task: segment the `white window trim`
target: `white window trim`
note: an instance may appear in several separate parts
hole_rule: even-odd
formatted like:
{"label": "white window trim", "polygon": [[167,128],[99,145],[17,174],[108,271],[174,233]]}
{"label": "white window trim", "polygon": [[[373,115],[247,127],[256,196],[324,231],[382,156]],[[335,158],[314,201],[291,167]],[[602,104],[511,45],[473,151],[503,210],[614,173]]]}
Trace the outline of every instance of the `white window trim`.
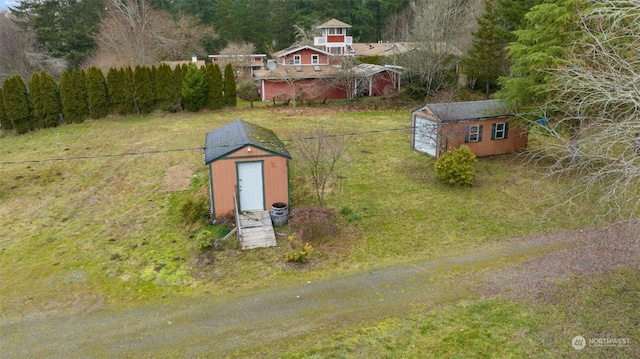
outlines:
{"label": "white window trim", "polygon": [[[496,140],[505,139],[507,135],[507,130],[506,122],[498,122],[500,123],[495,123],[496,126],[493,138]],[[501,127],[501,129],[498,128]]]}
{"label": "white window trim", "polygon": [[468,129],[468,137],[466,142],[472,143],[473,142],[480,142],[480,125],[475,124],[477,125],[470,125]]}
{"label": "white window trim", "polygon": [[296,65],[301,65],[301,55],[294,55],[293,58],[293,64]]}
{"label": "white window trim", "polygon": [[312,62],[313,65],[318,65],[319,63],[319,55],[313,55],[311,56]]}

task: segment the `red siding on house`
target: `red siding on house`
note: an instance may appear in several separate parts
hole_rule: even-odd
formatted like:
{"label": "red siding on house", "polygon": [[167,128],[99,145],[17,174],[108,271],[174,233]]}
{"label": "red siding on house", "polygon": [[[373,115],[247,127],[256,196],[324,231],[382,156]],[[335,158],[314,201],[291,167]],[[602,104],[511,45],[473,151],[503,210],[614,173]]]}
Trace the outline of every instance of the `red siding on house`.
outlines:
{"label": "red siding on house", "polygon": [[[265,210],[271,209],[271,205],[276,202],[280,202],[289,203],[288,172],[287,158],[279,156],[252,146],[248,145],[232,153],[209,164],[211,173],[211,179],[213,186],[213,200],[215,213],[215,217],[223,216],[232,213],[234,209],[233,195],[237,189],[237,172],[236,163],[241,162],[263,161],[263,173],[265,204]],[[250,153],[247,148],[251,148]]]}
{"label": "red siding on house", "polygon": [[387,90],[387,87],[391,87],[393,89],[397,89],[397,83],[394,83],[393,77],[394,77],[392,73],[388,72],[377,73],[373,78],[372,83],[372,90],[370,95],[375,96],[380,96],[384,95]]}
{"label": "red siding on house", "polygon": [[301,60],[300,65],[312,65],[312,55],[319,55],[319,64],[324,65],[329,64],[329,60],[327,55],[321,52],[315,51],[313,49],[309,49],[305,48],[287,55],[282,58],[282,64],[284,65],[289,64],[293,64],[294,56],[300,56]]}
{"label": "red siding on house", "polygon": [[326,38],[328,43],[340,43],[345,42],[345,35],[327,35]]}

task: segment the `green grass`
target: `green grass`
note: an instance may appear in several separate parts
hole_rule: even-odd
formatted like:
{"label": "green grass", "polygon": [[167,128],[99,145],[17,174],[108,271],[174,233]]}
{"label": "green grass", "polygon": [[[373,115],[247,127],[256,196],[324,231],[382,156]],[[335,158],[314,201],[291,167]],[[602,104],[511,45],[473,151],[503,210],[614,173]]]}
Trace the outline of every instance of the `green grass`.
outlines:
{"label": "green grass", "polygon": [[[281,356],[285,358],[495,358],[601,358],[605,357],[630,358],[640,356],[640,332],[637,327],[640,314],[640,270],[621,269],[588,278],[579,278],[567,281],[547,290],[547,299],[516,301],[498,298],[466,302],[447,306],[422,314],[386,320],[374,326],[362,328],[343,333],[317,343],[303,341]],[[579,335],[584,336],[587,341],[602,338],[620,338],[630,340],[627,347],[606,347],[590,345],[579,351],[570,346],[572,338]]]}
{"label": "green grass", "polygon": [[[587,210],[578,217],[556,210],[549,213],[543,201],[558,192],[562,183],[543,183],[512,155],[480,159],[477,184],[470,188],[451,188],[437,181],[433,172],[433,159],[410,150],[410,133],[404,129],[354,136],[344,166],[326,201],[338,212],[346,206],[354,213],[341,217],[342,234],[322,243],[312,243],[316,251],[310,265],[300,270],[285,264],[286,246],[242,252],[232,238],[217,251],[200,251],[202,224],[186,224],[176,207],[185,196],[206,196],[206,171],[199,146],[203,146],[206,133],[238,117],[272,129],[284,140],[295,138],[301,130],[322,122],[330,133],[359,132],[410,126],[409,110],[355,112],[329,111],[322,107],[300,108],[294,116],[289,109],[274,111],[268,106],[214,112],[163,114],[99,120],[47,129],[19,136],[11,135],[0,138],[0,162],[19,162],[0,165],[0,280],[3,294],[12,298],[2,305],[5,312],[17,315],[35,310],[55,310],[71,303],[136,302],[160,297],[246,291],[264,286],[266,282],[303,280],[376,266],[468,252],[487,246],[498,247],[511,237],[584,225],[592,216]],[[177,191],[163,191],[163,177],[173,166],[187,166],[191,171],[190,187]],[[308,199],[305,181],[294,158],[292,162],[292,206],[303,204]],[[132,156],[92,157],[113,154],[167,150],[172,151]],[[78,157],[90,158],[61,161],[45,160]]]}

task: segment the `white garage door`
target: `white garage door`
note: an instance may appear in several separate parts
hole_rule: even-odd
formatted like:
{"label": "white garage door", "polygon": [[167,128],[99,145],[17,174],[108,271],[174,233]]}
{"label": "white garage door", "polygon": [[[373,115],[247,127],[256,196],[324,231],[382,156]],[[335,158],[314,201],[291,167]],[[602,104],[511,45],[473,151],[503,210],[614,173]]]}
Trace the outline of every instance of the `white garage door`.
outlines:
{"label": "white garage door", "polygon": [[238,186],[240,210],[245,211],[260,210],[264,210],[263,172],[262,166],[262,162],[244,162],[237,164]]}
{"label": "white garage door", "polygon": [[436,156],[438,127],[436,122],[420,117],[415,117],[414,142],[414,149],[421,152],[426,153],[432,156]]}

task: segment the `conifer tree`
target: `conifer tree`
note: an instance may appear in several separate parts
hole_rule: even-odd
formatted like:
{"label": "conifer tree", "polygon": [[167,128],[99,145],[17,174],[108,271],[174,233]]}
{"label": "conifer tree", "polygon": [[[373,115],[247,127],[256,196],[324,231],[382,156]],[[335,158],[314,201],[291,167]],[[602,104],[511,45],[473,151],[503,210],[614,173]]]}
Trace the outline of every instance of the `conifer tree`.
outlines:
{"label": "conifer tree", "polygon": [[557,68],[565,61],[565,57],[574,44],[583,36],[580,31],[578,18],[581,12],[589,6],[589,0],[549,0],[531,8],[525,16],[525,28],[515,31],[516,40],[508,46],[508,56],[512,62],[509,75],[500,79],[501,90],[495,96],[506,100],[514,108],[518,109],[541,106],[555,96],[551,90],[552,70]]}
{"label": "conifer tree", "polygon": [[74,70],[70,73],[65,70],[62,74],[60,80],[60,96],[62,108],[62,113],[66,123],[82,123],[84,120],[84,110],[81,101],[82,101],[78,90],[79,76],[76,70]]}
{"label": "conifer tree", "polygon": [[182,102],[182,89],[184,76],[186,72],[187,68],[187,65],[177,65],[174,70],[174,75],[178,100],[182,109],[184,106]]}
{"label": "conifer tree", "polygon": [[196,112],[202,108],[206,102],[207,98],[207,88],[206,77],[204,73],[194,65],[189,65],[183,79],[181,94],[184,108],[189,111]]}
{"label": "conifer tree", "polygon": [[222,79],[222,73],[218,64],[208,63],[206,70],[207,74],[208,92],[208,107],[213,110],[224,108],[225,100],[223,96],[223,91],[224,85]]}
{"label": "conifer tree", "polygon": [[42,110],[42,123],[43,127],[57,127],[60,118],[61,110],[60,98],[58,86],[53,77],[49,73],[42,71],[40,75]]}
{"label": "conifer tree", "polygon": [[123,114],[131,114],[136,113],[135,93],[133,85],[133,71],[130,66],[123,70],[123,86],[124,91]]}
{"label": "conifer tree", "polygon": [[2,88],[0,88],[0,130],[11,130],[13,127],[9,120],[8,119],[5,110],[3,101]]}
{"label": "conifer tree", "polygon": [[90,114],[89,110],[87,88],[87,84],[86,73],[84,69],[79,70],[75,72],[74,81],[76,84],[76,88],[77,90],[76,95],[78,99],[78,104],[79,108],[78,111],[82,116],[82,122]]}
{"label": "conifer tree", "polygon": [[41,96],[42,92],[40,79],[40,75],[37,73],[33,73],[29,82],[29,95],[31,103],[32,113],[32,128],[42,128],[44,119],[42,98]]}
{"label": "conifer tree", "polygon": [[229,62],[225,67],[224,78],[224,97],[226,106],[237,106],[237,90],[236,85],[235,74],[232,66]]}
{"label": "conifer tree", "polygon": [[151,80],[149,68],[137,65],[133,73],[133,82],[135,97],[135,99],[139,113],[145,114],[153,111],[154,103],[153,86]]}
{"label": "conifer tree", "polygon": [[179,109],[179,104],[174,74],[171,68],[168,64],[161,64],[156,71],[156,96],[157,104],[162,111],[175,112]]}
{"label": "conifer tree", "polygon": [[87,70],[87,94],[90,118],[97,119],[106,117],[108,113],[108,108],[107,87],[106,80],[100,68],[93,66]]}
{"label": "conifer tree", "polygon": [[16,130],[17,133],[22,134],[28,132],[31,128],[31,120],[32,116],[29,95],[25,84],[21,77],[18,74],[4,81],[2,89],[3,93],[3,100],[5,111],[8,121],[12,123],[12,128]]}
{"label": "conifer tree", "polygon": [[107,85],[108,95],[110,110],[111,111],[121,114],[120,108],[124,102],[124,82],[123,73],[116,68],[110,68],[107,74]]}
{"label": "conifer tree", "polygon": [[464,68],[469,78],[476,79],[479,83],[480,88],[484,88],[486,98],[489,99],[491,89],[497,86],[498,77],[507,75],[509,70],[509,63],[506,57],[507,52],[506,46],[516,38],[508,29],[504,28],[500,20],[499,14],[492,0],[485,0],[484,7],[484,14],[477,20],[478,24],[478,29],[473,32],[472,47],[464,61]]}

